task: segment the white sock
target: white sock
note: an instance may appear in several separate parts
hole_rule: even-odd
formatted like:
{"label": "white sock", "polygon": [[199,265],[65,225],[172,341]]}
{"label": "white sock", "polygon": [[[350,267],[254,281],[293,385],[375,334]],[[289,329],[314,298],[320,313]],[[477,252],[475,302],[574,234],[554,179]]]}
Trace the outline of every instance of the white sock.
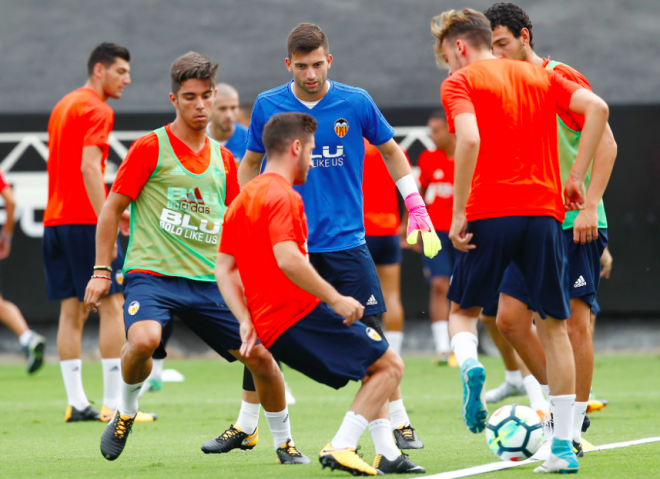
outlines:
{"label": "white sock", "polygon": [[549,385],[546,385],[540,384],[541,390],[542,388],[543,393],[548,401],[550,400],[550,392]]}
{"label": "white sock", "polygon": [[138,411],[138,397],[144,381],[134,384],[127,384],[121,379],[121,393],[118,408],[120,413],[134,418]]}
{"label": "white sock", "polygon": [[541,386],[534,376],[531,374],[524,378],[523,379],[523,383],[530,402],[530,407],[536,411],[540,410],[546,413],[548,412],[548,404],[544,396]]}
{"label": "white sock", "polygon": [[409,418],[405,407],[402,399],[389,402],[389,412],[392,429],[393,430],[402,426],[410,424]]}
{"label": "white sock", "polygon": [[578,443],[581,442],[582,425],[585,417],[588,404],[588,402],[577,402],[576,400],[574,409],[573,432],[573,440]]}
{"label": "white sock", "polygon": [[152,362],[152,370],[148,378],[148,379],[161,380],[163,368],[164,368],[164,359],[153,359]]}
{"label": "white sock", "polygon": [[103,373],[104,393],[102,404],[112,411],[116,409],[119,401],[121,380],[121,358],[114,358],[106,359],[102,358],[101,360]]}
{"label": "white sock", "polygon": [[387,458],[390,461],[396,460],[401,453],[393,440],[392,427],[389,420],[381,418],[373,421],[368,425],[375,448],[375,453],[380,454]]}
{"label": "white sock", "polygon": [[573,418],[575,398],[575,394],[570,395],[550,396],[550,402],[553,415],[554,425],[554,437],[561,440],[571,441],[573,437]]}
{"label": "white sock", "polygon": [[261,405],[249,403],[243,400],[241,406],[238,418],[235,424],[240,427],[242,431],[250,435],[257,429]]}
{"label": "white sock", "polygon": [[435,354],[445,353],[449,353],[451,349],[449,336],[448,329],[448,321],[438,321],[430,323],[431,325],[435,346]]}
{"label": "white sock", "polygon": [[60,361],[61,370],[66,391],[68,399],[68,404],[79,410],[84,410],[89,404],[83,388],[81,371],[82,369],[82,359],[74,359],[70,360]]}
{"label": "white sock", "polygon": [[469,358],[473,358],[478,361],[477,345],[478,347],[478,338],[473,334],[469,332],[460,332],[455,335],[451,341],[451,348],[456,357],[459,367],[462,367],[463,363]]}
{"label": "white sock", "polygon": [[520,386],[523,384],[523,380],[522,373],[520,370],[513,371],[505,370],[505,381],[510,384],[518,386]]}
{"label": "white sock", "polygon": [[403,340],[403,332],[399,331],[386,331],[385,333],[386,339],[389,344],[397,355],[401,355],[402,346]]}
{"label": "white sock", "polygon": [[28,346],[34,332],[31,330],[27,330],[19,336],[18,340],[21,347],[26,347]]}
{"label": "white sock", "polygon": [[[366,418],[355,412],[351,411],[347,412],[339,429],[331,442],[331,446],[335,449],[346,449],[344,448],[356,449],[359,439],[369,424]],[[392,434],[391,429],[388,434]]]}
{"label": "white sock", "polygon": [[272,412],[264,411],[274,442],[275,450],[290,440],[293,445],[288,409],[287,406],[283,411],[277,412]]}

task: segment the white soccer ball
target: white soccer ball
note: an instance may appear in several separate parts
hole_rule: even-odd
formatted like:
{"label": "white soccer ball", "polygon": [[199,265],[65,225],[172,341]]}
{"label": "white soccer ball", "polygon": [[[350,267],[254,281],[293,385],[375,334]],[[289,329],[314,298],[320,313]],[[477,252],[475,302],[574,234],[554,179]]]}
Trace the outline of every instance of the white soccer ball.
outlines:
{"label": "white soccer ball", "polygon": [[486,438],[489,447],[494,454],[503,460],[520,461],[527,459],[537,452],[543,441],[543,434],[542,421],[536,412],[530,408],[522,405],[507,405],[498,409],[489,419],[486,431]]}

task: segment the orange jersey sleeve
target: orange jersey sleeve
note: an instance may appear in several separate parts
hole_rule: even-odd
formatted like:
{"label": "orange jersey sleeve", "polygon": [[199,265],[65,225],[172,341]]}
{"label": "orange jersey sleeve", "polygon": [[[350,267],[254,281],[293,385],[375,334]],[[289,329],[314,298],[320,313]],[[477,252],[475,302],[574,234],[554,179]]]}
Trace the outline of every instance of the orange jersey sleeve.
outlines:
{"label": "orange jersey sleeve", "polygon": [[455,133],[454,118],[463,113],[470,113],[475,114],[475,108],[469,93],[468,82],[465,69],[461,69],[450,76],[441,84],[441,94],[443,106],[447,113],[448,129],[450,133]]}
{"label": "orange jersey sleeve", "polygon": [[225,205],[229,206],[233,200],[237,197],[240,192],[240,187],[237,178],[237,171],[235,158],[231,152],[226,148],[221,146],[221,152],[224,166],[226,183]]}
{"label": "orange jersey sleeve", "polygon": [[5,187],[9,186],[7,182],[6,183],[5,178],[2,172],[0,170],[0,191],[4,190],[5,188]]}
{"label": "orange jersey sleeve", "polygon": [[115,180],[112,186],[111,191],[130,197],[134,202],[143,187],[155,170],[158,163],[160,150],[159,146],[158,137],[152,132],[136,140],[131,146],[125,158],[122,162],[117,172]]}
{"label": "orange jersey sleeve", "polygon": [[83,142],[83,147],[92,146],[99,146],[104,152],[104,156],[107,156],[109,149],[109,134],[112,129],[114,122],[114,112],[106,106],[104,102],[97,105],[87,113],[88,117]]}

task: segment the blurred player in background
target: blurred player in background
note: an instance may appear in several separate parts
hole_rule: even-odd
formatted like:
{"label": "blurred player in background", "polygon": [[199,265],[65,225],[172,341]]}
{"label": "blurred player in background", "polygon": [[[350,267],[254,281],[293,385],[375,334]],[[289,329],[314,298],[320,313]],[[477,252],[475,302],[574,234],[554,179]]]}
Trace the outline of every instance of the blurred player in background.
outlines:
{"label": "blurred player in background", "polygon": [[[46,339],[29,328],[22,314],[16,305],[4,299],[2,295],[2,283],[0,277],[0,322],[9,328],[17,335],[20,346],[27,359],[26,369],[30,373],[37,371],[43,364],[46,345]],[[4,260],[10,255],[13,231],[15,224],[14,214],[16,205],[11,187],[5,180],[4,176],[0,170],[0,194],[4,201],[6,220],[0,231],[0,260]]]}
{"label": "blurred player in background", "polygon": [[232,152],[238,166],[244,155],[246,149],[247,127],[237,121],[239,109],[239,96],[237,90],[229,84],[223,83],[218,83],[211,120],[207,127],[207,134],[212,138]]}
{"label": "blurred player in background", "polygon": [[[109,148],[108,138],[114,122],[114,112],[106,102],[110,98],[119,99],[130,80],[130,55],[127,49],[112,43],[100,43],[92,52],[88,60],[88,80],[84,86],[66,95],[54,108],[49,119],[48,201],[44,216],[43,255],[45,267],[48,298],[61,303],[57,341],[61,369],[68,399],[68,406],[64,417],[67,422],[98,420],[108,421],[117,407],[121,381],[120,351],[126,340],[123,325],[122,309],[123,301],[121,284],[116,279],[121,273],[124,256],[117,239],[112,261],[102,265],[95,264],[95,239],[97,219],[106,200],[107,192],[104,175]],[[102,271],[111,276],[111,287],[99,306],[100,322],[99,341],[104,381],[104,394],[101,413],[90,405],[82,385],[81,337],[88,312],[83,303],[86,285],[92,271]],[[146,415],[139,420],[154,420]]]}
{"label": "blurred player in background", "polygon": [[244,103],[239,105],[237,114],[236,119],[237,123],[249,128],[250,122],[250,118],[252,113],[253,103]]}
{"label": "blurred player in background", "polygon": [[[535,472],[577,472],[579,465],[571,443],[575,394],[575,363],[565,321],[570,315],[568,272],[562,223],[568,210],[582,209],[588,200],[584,184],[591,161],[607,125],[608,107],[601,99],[589,91],[555,73],[521,62],[495,58],[491,52],[493,36],[489,20],[481,13],[466,8],[459,12],[452,10],[432,19],[431,29],[436,38],[436,56],[439,63],[448,64],[452,73],[442,84],[441,93],[451,131],[455,130],[457,139],[453,217],[449,236],[456,248],[466,253],[458,255],[448,295],[452,302],[450,329],[453,350],[460,365],[464,389],[463,421],[472,433],[482,432],[485,427],[487,412],[483,397],[486,373],[477,356],[476,322],[481,311],[496,294],[508,266],[515,263],[522,271],[542,348],[547,358],[555,429],[549,457]],[[565,185],[566,206],[563,201],[557,143],[556,107],[586,116],[578,154]],[[595,234],[597,224],[583,233]]]}
{"label": "blurred player in background", "polygon": [[[358,321],[362,316],[365,307],[354,298],[342,295],[319,275],[308,260],[306,220],[302,198],[291,186],[306,183],[315,144],[316,120],[307,113],[277,113],[269,119],[259,136],[269,158],[264,174],[248,182],[241,193],[227,211],[216,268],[216,274],[221,292],[241,324],[242,350],[248,355],[258,339],[277,357],[290,366],[318,382],[339,390],[351,380],[363,382],[336,435],[321,451],[319,459],[324,468],[339,469],[358,475],[380,475],[388,473],[424,473],[425,469],[414,464],[394,444],[388,418],[387,401],[403,376],[403,362],[375,330]],[[372,468],[356,452],[359,439],[368,426],[377,452]]]}
{"label": "blurred player in background", "polygon": [[[135,140],[122,164],[100,218],[97,239],[97,262],[106,263],[112,254],[113,238],[121,215],[131,203],[132,234],[126,258],[124,284],[126,301],[124,309],[125,328],[128,341],[122,350],[122,369],[121,396],[118,409],[101,437],[101,452],[106,459],[115,460],[123,451],[138,410],[138,395],[151,370],[153,353],[162,346],[162,331],[176,313],[190,328],[214,350],[230,362],[239,359],[253,371],[275,443],[278,463],[295,464],[310,462],[293,445],[281,374],[271,355],[261,346],[256,347],[249,359],[240,353],[241,343],[238,323],[218,292],[213,273],[223,215],[227,206],[239,193],[234,158],[228,150],[209,139],[205,132],[213,106],[216,68],[206,56],[190,52],[175,60],[171,67],[171,101],[176,110],[175,122]],[[100,272],[89,281],[85,303],[93,311],[110,288],[110,278],[106,272]]]}
{"label": "blurred player in background", "polygon": [[400,287],[402,254],[401,250],[400,221],[397,189],[384,163],[380,151],[364,138],[365,150],[363,181],[365,240],[370,254],[375,264],[387,309],[382,315],[382,321],[387,341],[395,352],[400,356],[403,342],[404,311],[401,301],[401,291]]}
{"label": "blurred player in background", "polygon": [[[616,143],[608,125],[596,151],[585,182],[587,193],[585,209],[581,211],[568,211],[562,226],[567,252],[571,305],[571,314],[567,322],[568,333],[572,345],[576,366],[576,397],[573,433],[573,443],[577,453],[582,454],[581,434],[590,396],[594,363],[594,357],[590,310],[595,303],[601,268],[600,262],[608,241],[607,221],[602,197],[610,177],[617,153]],[[493,52],[496,56],[530,63],[556,73],[590,91],[590,84],[584,76],[573,68],[559,62],[539,57],[533,50],[532,22],[522,8],[510,3],[497,3],[484,12],[493,27]],[[514,348],[520,353],[524,362],[531,368],[530,361],[543,361],[538,349],[532,349],[540,344],[529,327],[520,328],[520,316],[529,316],[525,299],[507,296],[499,308],[498,325]],[[566,181],[577,158],[585,117],[558,106],[557,113],[558,151],[562,182]],[[522,276],[516,269],[506,276],[500,290],[522,283]]]}
{"label": "blurred player in background", "polygon": [[458,366],[451,350],[448,328],[449,308],[448,291],[456,254],[448,235],[451,224],[453,201],[455,135],[449,133],[444,110],[436,110],[431,115],[427,123],[430,138],[436,146],[436,150],[426,150],[420,154],[417,165],[419,169],[421,189],[429,214],[443,245],[442,250],[433,258],[423,257],[425,278],[430,286],[430,309],[431,324],[435,346],[435,364],[446,364]]}
{"label": "blurred player in background", "polygon": [[[311,263],[323,277],[343,295],[354,297],[365,306],[363,323],[384,335],[378,316],[386,310],[382,291],[374,263],[366,246],[363,217],[362,170],[364,159],[364,138],[377,147],[410,212],[407,234],[409,243],[416,243],[421,231],[425,255],[432,257],[436,255],[441,246],[416,185],[411,168],[402,150],[393,138],[393,130],[366,91],[328,80],[327,75],[332,61],[326,36],[317,25],[301,23],[290,32],[287,43],[288,53],[285,64],[294,77],[291,82],[260,94],[254,106],[248,136],[247,152],[238,170],[239,182],[243,185],[260,173],[265,151],[261,136],[265,124],[273,115],[283,112],[306,112],[315,117],[319,126],[315,136],[317,146],[313,155],[314,167],[306,184],[296,187],[306,205],[310,231],[308,242]],[[411,425],[398,387],[390,402],[391,424],[399,447],[416,449],[424,447]]]}

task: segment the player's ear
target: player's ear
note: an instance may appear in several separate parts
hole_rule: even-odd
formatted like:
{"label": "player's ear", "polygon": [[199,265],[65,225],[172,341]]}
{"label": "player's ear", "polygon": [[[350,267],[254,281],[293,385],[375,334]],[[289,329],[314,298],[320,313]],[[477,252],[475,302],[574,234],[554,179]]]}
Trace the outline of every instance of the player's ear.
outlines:
{"label": "player's ear", "polygon": [[327,59],[328,70],[331,66],[331,65],[333,58],[332,54],[328,54]]}
{"label": "player's ear", "polygon": [[177,106],[177,99],[175,94],[171,92],[170,91],[169,98],[172,104],[176,109]]}
{"label": "player's ear", "polygon": [[99,62],[94,65],[92,72],[92,76],[96,77],[97,78],[102,78],[105,70],[105,66],[101,63]]}
{"label": "player's ear", "polygon": [[523,44],[523,46],[528,46],[530,41],[530,33],[528,29],[526,28],[522,28],[520,32],[520,36]]}
{"label": "player's ear", "polygon": [[289,72],[293,72],[291,62],[289,58],[285,58],[285,63],[287,68]]}

